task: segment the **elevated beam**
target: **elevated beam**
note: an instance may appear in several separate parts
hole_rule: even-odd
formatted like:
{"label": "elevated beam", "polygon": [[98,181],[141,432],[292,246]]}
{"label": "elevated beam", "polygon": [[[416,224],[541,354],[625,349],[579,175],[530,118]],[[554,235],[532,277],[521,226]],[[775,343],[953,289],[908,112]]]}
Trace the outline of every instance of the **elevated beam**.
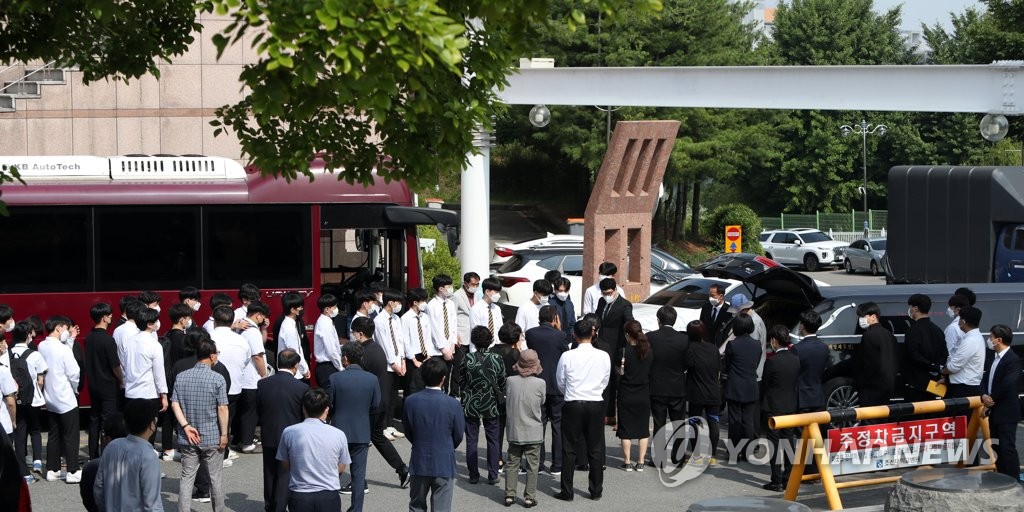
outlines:
{"label": "elevated beam", "polygon": [[695,67],[579,68],[523,69],[509,76],[509,85],[498,97],[507,104],[590,105],[732,108],[900,111],[1024,114],[1024,98],[1016,98],[1017,79],[1024,68],[1024,61],[1000,61],[989,65],[831,66]]}

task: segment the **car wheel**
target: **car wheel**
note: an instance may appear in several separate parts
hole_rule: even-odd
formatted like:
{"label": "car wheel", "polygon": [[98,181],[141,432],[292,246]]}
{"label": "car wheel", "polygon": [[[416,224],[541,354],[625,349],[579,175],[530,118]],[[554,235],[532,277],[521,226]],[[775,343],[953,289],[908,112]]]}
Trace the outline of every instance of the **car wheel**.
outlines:
{"label": "car wheel", "polygon": [[819,263],[817,257],[813,254],[807,254],[804,258],[804,265],[807,271],[812,272],[817,271],[819,267]]}
{"label": "car wheel", "polygon": [[844,262],[844,266],[847,273],[850,274],[854,274],[855,270],[852,263],[850,259],[846,259]]}
{"label": "car wheel", "polygon": [[[826,410],[847,409],[859,406],[859,396],[854,384],[853,378],[840,377],[831,379],[824,384],[823,388],[826,401]],[[843,421],[830,424],[834,428],[843,428],[857,425],[857,421]]]}
{"label": "car wheel", "polygon": [[877,262],[873,261],[872,261],[870,265],[871,274],[875,276],[879,275],[879,270]]}

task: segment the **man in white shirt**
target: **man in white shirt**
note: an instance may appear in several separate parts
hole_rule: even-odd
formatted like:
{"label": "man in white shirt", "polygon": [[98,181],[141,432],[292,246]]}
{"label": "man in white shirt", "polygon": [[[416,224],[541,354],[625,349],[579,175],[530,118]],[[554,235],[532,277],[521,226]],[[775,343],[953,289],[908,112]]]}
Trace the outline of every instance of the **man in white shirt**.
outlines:
{"label": "man in white shirt", "polygon": [[439,274],[432,279],[432,286],[435,294],[427,306],[427,312],[431,321],[431,338],[435,349],[440,352],[446,364],[448,372],[443,384],[447,394],[452,371],[455,351],[458,344],[458,308],[453,298],[455,294],[452,278],[445,274]]}
{"label": "man in white shirt", "polygon": [[237,295],[242,304],[242,305],[235,309],[234,314],[234,321],[236,322],[247,317],[247,307],[250,302],[259,301],[261,297],[261,290],[255,285],[251,283],[245,283],[240,287]]}
{"label": "man in white shirt", "polygon": [[126,343],[141,331],[136,323],[136,316],[147,307],[136,299],[128,302],[125,306],[124,313],[126,318],[124,323],[115,328],[112,334],[116,344],[120,361],[123,369],[126,368],[126,358],[125,347]]}
{"label": "man in white shirt", "polygon": [[[10,441],[13,441],[14,426],[17,420],[17,407],[16,400],[19,390],[18,386],[11,373],[11,369],[4,365],[0,365],[0,397],[3,403],[0,406],[0,426]],[[17,459],[23,464],[24,458]],[[19,469],[24,470],[24,465],[20,465]],[[0,345],[4,345],[4,342],[0,338]]]}
{"label": "man in white shirt", "polygon": [[257,400],[257,385],[259,380],[267,376],[267,367],[265,359],[264,336],[261,327],[269,316],[269,309],[266,304],[259,301],[251,301],[247,307],[247,317],[243,320],[247,326],[240,334],[249,347],[250,363],[244,367],[242,373],[241,392],[238,402],[235,423],[230,429],[234,434],[233,444],[238,447],[244,453],[250,453],[256,450],[255,436],[258,419]]}
{"label": "man in white shirt", "polygon": [[[243,378],[246,367],[251,365],[253,353],[248,342],[243,336],[233,331],[234,313],[228,306],[219,306],[212,311],[215,324],[214,332],[211,336],[218,350],[218,361],[225,366],[230,377],[230,384],[227,391],[228,397],[229,419],[229,439],[238,409],[238,403],[241,397]],[[225,458],[230,460],[238,457],[229,448]]]}
{"label": "man in white shirt", "polygon": [[398,399],[398,390],[401,378],[406,374],[405,334],[402,325],[401,319],[397,314],[402,311],[403,301],[402,293],[388,288],[383,294],[381,311],[374,317],[374,338],[384,350],[388,366],[386,377],[380,383],[382,396],[381,409],[385,415],[386,426],[384,433],[393,437],[405,437],[392,426],[392,421],[394,417],[394,409]]}
{"label": "man in white shirt", "polygon": [[[497,305],[502,287],[500,281],[496,278],[491,277],[486,279],[482,282],[483,294],[482,300],[476,301],[470,313],[470,321],[471,327],[484,326],[491,332],[493,345],[500,343],[498,336],[498,332],[503,323],[503,319],[501,310]],[[474,352],[475,348],[469,351]]]}
{"label": "man in white shirt", "polygon": [[329,390],[330,375],[343,369],[341,354],[341,343],[334,320],[339,313],[338,300],[333,294],[324,294],[317,301],[317,305],[321,313],[316,322],[314,329],[313,354],[316,362],[315,373],[317,385]]}
{"label": "man in white shirt", "polygon": [[46,477],[48,481],[60,480],[61,456],[65,458],[67,466],[66,483],[77,483],[81,481],[81,472],[78,461],[80,445],[79,440],[79,413],[77,391],[80,382],[81,370],[74,357],[72,350],[65,344],[71,337],[71,320],[63,316],[55,316],[46,321],[47,338],[40,342],[38,349],[48,368],[43,390],[46,408],[51,413],[49,420],[50,428],[47,441],[47,470]]}
{"label": "man in white shirt", "polygon": [[407,295],[410,309],[402,318],[403,326],[405,333],[405,343],[407,382],[406,397],[411,394],[420,391],[425,387],[419,370],[424,361],[432,357],[441,357],[441,352],[435,347],[431,338],[432,326],[430,318],[424,311],[427,303],[427,291],[421,288],[416,288],[409,291]]}
{"label": "man in white shirt", "polygon": [[349,341],[357,341],[355,332],[352,328],[355,319],[362,317],[370,318],[370,312],[376,300],[374,294],[368,291],[364,290],[355,293],[355,302],[358,306],[358,308],[349,321]]}
{"label": "man in white shirt", "polygon": [[[585,290],[583,300],[581,316],[590,313],[596,313],[599,302],[601,300],[602,294],[599,284],[603,279],[612,278],[617,274],[617,266],[613,263],[605,261],[601,263],[598,270],[599,276],[593,285]],[[621,287],[617,285],[617,294],[624,297],[625,295]]]}
{"label": "man in white shirt", "polygon": [[[530,329],[540,325],[539,318],[539,311],[541,307],[547,305],[553,290],[551,283],[544,279],[533,282],[533,296],[528,300],[520,305],[516,316],[515,323],[519,325],[524,333]],[[525,349],[525,347],[520,347],[520,349]]]}
{"label": "man in white shirt", "polygon": [[952,318],[951,323],[945,328],[944,333],[946,340],[947,350],[951,355],[955,350],[957,345],[964,336],[964,332],[960,326],[960,316],[962,308],[969,307],[969,302],[966,296],[954,294],[948,301],[947,316]]}
{"label": "man in white shirt", "polygon": [[296,292],[287,292],[282,297],[282,308],[285,315],[281,322],[278,334],[277,347],[277,354],[289,347],[299,353],[300,359],[295,378],[308,381],[310,377],[310,371],[302,344],[302,337],[299,330],[298,322],[304,311],[304,297]]}
{"label": "man in white shirt", "polygon": [[565,400],[562,411],[562,460],[561,489],[554,497],[564,501],[572,501],[574,497],[573,480],[577,457],[576,450],[581,440],[585,443],[587,460],[589,464],[589,490],[592,500],[600,499],[603,492],[603,470],[605,459],[605,446],[603,429],[606,409],[603,399],[603,393],[609,381],[611,364],[606,352],[594,348],[591,344],[595,327],[590,319],[581,319],[573,326],[578,347],[565,353],[560,357],[555,374],[556,383]]}
{"label": "man in white shirt", "polygon": [[946,364],[941,370],[942,374],[948,376],[949,385],[946,398],[951,398],[975,396],[982,394],[981,381],[984,370],[986,343],[978,328],[982,315],[980,310],[972,306],[965,306],[959,310],[960,328],[964,333],[963,338],[959,340],[950,353]]}
{"label": "man in white shirt", "polygon": [[221,306],[227,306],[231,308],[233,304],[231,299],[227,294],[221,293],[217,293],[211,296],[210,301],[211,314],[201,328],[205,330],[212,336],[215,326],[214,318],[212,314],[212,311]]}
{"label": "man in white shirt", "polygon": [[[135,316],[135,324],[143,329],[124,343],[125,360],[122,365],[125,381],[125,399],[145,399],[154,401],[158,406],[159,412],[164,413],[169,408],[168,392],[163,348],[157,338],[160,327],[159,312],[152,308],[146,307]],[[163,446],[164,452],[170,452],[171,446]],[[155,436],[149,441],[152,445],[155,441]]]}

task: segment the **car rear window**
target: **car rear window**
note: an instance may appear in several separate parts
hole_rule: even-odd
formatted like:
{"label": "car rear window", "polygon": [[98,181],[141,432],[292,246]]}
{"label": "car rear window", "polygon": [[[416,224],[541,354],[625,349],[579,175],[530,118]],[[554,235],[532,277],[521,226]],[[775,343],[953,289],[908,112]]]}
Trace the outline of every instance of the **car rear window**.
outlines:
{"label": "car rear window", "polygon": [[700,308],[708,300],[710,285],[719,284],[728,287],[728,282],[711,279],[685,279],[645,299],[642,303],[656,305],[667,305],[693,309]]}
{"label": "car rear window", "polygon": [[497,270],[498,273],[508,273],[517,271],[523,268],[526,262],[525,258],[520,254],[513,254],[510,258],[503,263],[501,265]]}
{"label": "car rear window", "polygon": [[765,242],[770,238],[772,234],[770,233],[763,233],[758,236],[760,242]]}

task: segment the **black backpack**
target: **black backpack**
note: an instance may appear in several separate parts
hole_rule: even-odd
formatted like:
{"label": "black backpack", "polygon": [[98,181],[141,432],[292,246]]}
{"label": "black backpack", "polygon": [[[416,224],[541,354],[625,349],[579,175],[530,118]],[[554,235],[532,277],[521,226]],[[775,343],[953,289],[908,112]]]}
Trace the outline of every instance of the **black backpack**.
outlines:
{"label": "black backpack", "polygon": [[18,385],[19,389],[16,400],[18,405],[31,405],[34,398],[34,384],[32,375],[28,368],[27,359],[35,350],[28,348],[19,355],[12,350],[10,356],[12,376]]}

